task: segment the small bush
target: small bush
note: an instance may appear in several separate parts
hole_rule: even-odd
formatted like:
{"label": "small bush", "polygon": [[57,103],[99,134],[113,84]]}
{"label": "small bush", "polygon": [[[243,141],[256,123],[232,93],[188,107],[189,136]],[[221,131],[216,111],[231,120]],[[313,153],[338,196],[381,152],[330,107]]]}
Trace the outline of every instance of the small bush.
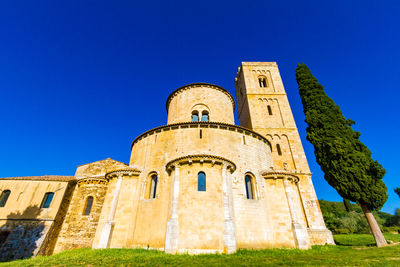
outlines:
{"label": "small bush", "polygon": [[349,229],[345,228],[337,228],[339,229],[334,229],[333,232],[333,234],[350,234],[351,232]]}
{"label": "small bush", "polygon": [[391,226],[389,227],[382,227],[382,231],[388,233],[396,233],[400,234],[400,226]]}

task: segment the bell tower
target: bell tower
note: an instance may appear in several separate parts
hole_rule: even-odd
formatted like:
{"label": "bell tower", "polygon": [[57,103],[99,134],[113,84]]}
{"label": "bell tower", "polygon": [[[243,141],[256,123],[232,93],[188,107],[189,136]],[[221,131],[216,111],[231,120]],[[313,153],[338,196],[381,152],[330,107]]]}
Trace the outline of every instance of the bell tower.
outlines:
{"label": "bell tower", "polygon": [[255,131],[266,137],[271,143],[275,169],[295,170],[304,173],[310,172],[303,148],[283,84],[280,75],[276,62],[243,62],[239,68],[235,82],[236,91],[238,106],[239,121],[240,125]]}
{"label": "bell tower", "polygon": [[[332,235],[326,228],[318,202],[311,178],[311,174],[300,138],[289,103],[276,62],[243,62],[238,69],[235,85],[239,118],[239,122],[241,126],[248,128],[259,133],[268,139],[272,147],[273,169],[266,171],[264,178],[272,177],[276,178],[283,173],[297,177],[299,179],[297,193],[302,203],[302,208],[305,220],[306,227],[311,239],[317,238],[323,238],[333,243]],[[305,235],[304,230],[299,231],[299,235]],[[272,181],[269,185],[266,181],[266,186],[273,186]],[[296,223],[294,223],[294,228],[297,228]]]}

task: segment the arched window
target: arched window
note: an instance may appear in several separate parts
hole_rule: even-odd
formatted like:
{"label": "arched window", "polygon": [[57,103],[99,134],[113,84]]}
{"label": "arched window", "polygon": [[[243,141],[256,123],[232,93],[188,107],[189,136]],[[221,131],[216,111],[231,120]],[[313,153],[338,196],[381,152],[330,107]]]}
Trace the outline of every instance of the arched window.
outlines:
{"label": "arched window", "polygon": [[193,111],[192,114],[192,122],[198,122],[199,120],[199,115],[197,111]]}
{"label": "arched window", "polygon": [[199,172],[198,175],[198,191],[206,191],[206,174],[203,172]]}
{"label": "arched window", "polygon": [[149,197],[147,198],[151,199],[155,199],[156,197],[157,188],[158,178],[156,174],[153,174],[151,177],[150,183],[151,182],[150,186]]}
{"label": "arched window", "polygon": [[246,175],[245,178],[246,195],[247,199],[254,199],[254,184],[253,179],[250,175]]}
{"label": "arched window", "polygon": [[11,192],[10,190],[4,190],[1,195],[0,198],[0,207],[4,207],[5,206]]}
{"label": "arched window", "polygon": [[278,155],[280,155],[281,157],[282,153],[281,148],[279,144],[276,144],[277,151]]}
{"label": "arched window", "polygon": [[92,196],[89,196],[86,201],[85,209],[84,211],[84,215],[86,216],[90,215],[91,209],[93,204],[93,200],[94,200]]}
{"label": "arched window", "polygon": [[54,193],[52,192],[48,192],[46,193],[45,194],[45,195],[43,199],[40,207],[43,208],[49,208],[51,203],[54,196]]}
{"label": "arched window", "polygon": [[209,115],[207,111],[203,111],[202,114],[201,121],[208,122],[209,120]]}
{"label": "arched window", "polygon": [[272,115],[272,109],[270,105],[267,106],[268,112],[269,113],[267,114]]}
{"label": "arched window", "polygon": [[267,87],[267,81],[265,77],[259,77],[258,79],[259,83],[259,87]]}

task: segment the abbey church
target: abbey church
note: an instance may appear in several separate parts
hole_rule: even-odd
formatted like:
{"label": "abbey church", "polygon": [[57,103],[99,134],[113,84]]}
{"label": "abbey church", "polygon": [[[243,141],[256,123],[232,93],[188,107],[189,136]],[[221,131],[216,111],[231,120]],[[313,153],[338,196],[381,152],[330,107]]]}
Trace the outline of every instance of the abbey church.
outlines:
{"label": "abbey church", "polygon": [[[331,232],[326,228],[318,202],[307,161],[276,62],[243,62],[239,68],[235,80],[236,99],[225,89],[217,85],[202,83],[188,84],[173,91],[166,100],[167,124],[147,131],[135,138],[132,143],[129,164],[110,159],[106,159],[78,166],[74,176],[46,176],[0,178],[0,260],[9,260],[39,255],[48,255],[75,248],[146,248],[162,250],[168,253],[233,253],[239,249],[288,248],[307,249],[316,244],[334,244]],[[235,107],[239,116],[239,125],[235,125],[234,118]]]}

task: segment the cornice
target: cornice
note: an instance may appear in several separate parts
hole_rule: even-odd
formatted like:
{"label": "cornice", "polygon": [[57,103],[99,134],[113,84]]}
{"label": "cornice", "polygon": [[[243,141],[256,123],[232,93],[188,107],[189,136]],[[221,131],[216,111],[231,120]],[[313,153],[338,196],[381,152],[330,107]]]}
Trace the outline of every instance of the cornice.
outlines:
{"label": "cornice", "polygon": [[105,179],[108,180],[109,180],[120,175],[127,176],[139,176],[141,172],[140,170],[133,168],[124,168],[122,169],[117,169],[109,171],[105,176]]}
{"label": "cornice", "polygon": [[166,164],[166,168],[167,172],[169,172],[173,169],[175,165],[180,165],[198,163],[211,163],[212,165],[217,164],[223,164],[223,163],[227,164],[227,167],[230,171],[232,174],[236,169],[236,165],[231,161],[223,157],[218,156],[209,154],[196,154],[194,155],[188,155],[180,157],[170,161]]}
{"label": "cornice", "polygon": [[163,131],[176,130],[176,129],[199,128],[209,128],[227,130],[234,131],[251,136],[260,140],[268,144],[271,148],[271,146],[267,138],[256,132],[241,126],[218,122],[182,122],[184,123],[167,124],[169,125],[160,126],[147,131],[135,138],[131,145],[131,150],[135,143],[144,138],[155,133],[159,133]]}
{"label": "cornice", "polygon": [[287,170],[269,170],[271,171],[266,171],[262,173],[262,176],[266,179],[286,179],[292,181],[296,183],[299,182],[300,178],[299,179],[298,175],[311,175],[311,173],[305,173]]}
{"label": "cornice", "polygon": [[77,181],[78,186],[85,184],[90,184],[103,185],[107,185],[108,183],[108,181],[103,177],[85,177],[87,178],[82,178]]}
{"label": "cornice", "polygon": [[208,83],[190,83],[192,84],[185,85],[176,89],[169,95],[167,99],[166,104],[167,114],[168,112],[169,105],[173,97],[174,97],[182,91],[185,90],[192,88],[199,87],[206,87],[216,89],[226,94],[230,99],[232,103],[233,109],[234,111],[235,107],[235,102],[233,96],[224,88],[220,86]]}

